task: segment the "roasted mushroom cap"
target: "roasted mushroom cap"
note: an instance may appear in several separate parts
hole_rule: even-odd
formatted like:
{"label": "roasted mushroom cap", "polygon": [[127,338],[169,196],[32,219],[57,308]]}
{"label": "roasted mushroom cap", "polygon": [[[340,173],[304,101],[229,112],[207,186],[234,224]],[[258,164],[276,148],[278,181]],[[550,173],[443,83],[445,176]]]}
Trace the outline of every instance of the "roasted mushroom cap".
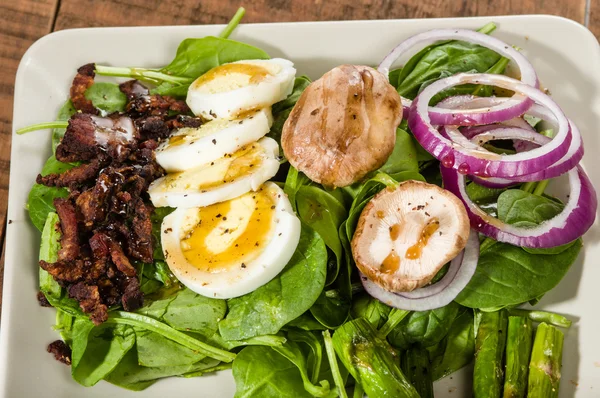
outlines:
{"label": "roasted mushroom cap", "polygon": [[395,145],[396,129],[402,118],[402,111],[400,97],[384,76],[374,69],[366,66],[343,65],[333,69],[307,87],[293,109],[283,128],[282,137],[282,147],[287,158],[294,167],[303,172],[312,180],[330,187],[341,187],[349,185],[359,180],[369,172],[382,166],[390,155]]}
{"label": "roasted mushroom cap", "polygon": [[394,292],[408,292],[428,284],[440,269],[464,249],[470,232],[469,219],[462,202],[452,193],[437,186],[418,181],[405,181],[395,188],[387,188],[375,196],[366,206],[361,214],[352,242],[352,253],[359,270],[369,278],[387,290]]}

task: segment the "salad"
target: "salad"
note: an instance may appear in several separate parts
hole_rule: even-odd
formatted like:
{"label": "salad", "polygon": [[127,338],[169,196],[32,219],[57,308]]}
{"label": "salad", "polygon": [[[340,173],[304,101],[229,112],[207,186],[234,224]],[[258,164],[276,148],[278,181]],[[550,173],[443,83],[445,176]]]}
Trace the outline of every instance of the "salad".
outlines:
{"label": "salad", "polygon": [[[584,147],[577,127],[541,87],[536,72],[519,50],[493,37],[493,22],[476,31],[438,28],[403,40],[376,66],[340,65],[313,82],[294,68],[293,60],[272,58],[261,49],[228,38],[243,17],[242,8],[218,37],[184,39],[170,64],[158,69],[87,64],[77,69],[68,97],[54,122],[21,128],[17,134],[51,128],[52,153],[32,187],[27,206],[32,223],[41,233],[38,301],[56,311],[55,329],[61,336],[46,349],[70,367],[73,380],[88,388],[102,380],[138,392],[167,377],[198,377],[231,368],[236,384],[236,397],[433,396],[433,382],[474,362],[473,389],[475,397],[558,397],[564,331],[572,322],[563,316],[531,308],[565,276],[582,249],[582,236],[594,222],[597,204],[595,191],[580,164]],[[559,198],[548,194],[548,183],[569,185],[569,195]],[[94,81],[97,75],[116,77],[113,83]]]}

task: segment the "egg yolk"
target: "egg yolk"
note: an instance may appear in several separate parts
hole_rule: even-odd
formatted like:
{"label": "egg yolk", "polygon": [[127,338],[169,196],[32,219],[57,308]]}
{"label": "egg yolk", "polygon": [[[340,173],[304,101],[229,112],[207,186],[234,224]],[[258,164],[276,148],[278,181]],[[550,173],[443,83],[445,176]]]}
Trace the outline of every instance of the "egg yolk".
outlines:
{"label": "egg yolk", "polygon": [[213,68],[197,79],[192,84],[190,90],[212,94],[229,91],[253,84],[257,84],[278,73],[281,67],[275,64],[257,61],[252,63],[232,63],[226,64]]}
{"label": "egg yolk", "polygon": [[[258,257],[271,239],[272,221],[274,214],[275,204],[271,193],[267,190],[262,189],[256,192],[250,192],[238,198],[198,209],[199,213],[199,221],[181,241],[181,248],[187,261],[202,271],[216,273],[225,272],[234,267],[245,268],[247,264]],[[244,214],[251,214],[245,221]]]}
{"label": "egg yolk", "polygon": [[261,165],[265,155],[262,147],[258,143],[253,143],[245,146],[234,153],[209,164],[201,166],[196,169],[182,172],[168,174],[165,178],[164,186],[165,190],[174,189],[190,189],[195,186],[198,191],[207,191],[219,187],[224,184],[233,182],[250,174],[253,170]]}

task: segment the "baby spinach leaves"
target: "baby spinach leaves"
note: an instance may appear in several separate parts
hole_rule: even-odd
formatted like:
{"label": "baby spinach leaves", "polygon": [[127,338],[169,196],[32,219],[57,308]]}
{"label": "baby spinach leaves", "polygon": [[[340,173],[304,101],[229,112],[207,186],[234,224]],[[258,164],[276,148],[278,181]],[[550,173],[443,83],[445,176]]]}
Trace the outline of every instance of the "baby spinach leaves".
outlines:
{"label": "baby spinach leaves", "polygon": [[305,76],[296,77],[294,84],[292,93],[285,99],[277,103],[272,106],[273,123],[268,136],[274,139],[279,143],[281,142],[281,136],[283,127],[289,115],[303,92],[311,82],[309,78]]}
{"label": "baby spinach leaves", "polygon": [[432,376],[433,380],[437,380],[450,374],[460,369],[468,364],[473,360],[475,351],[474,316],[471,310],[465,311],[455,319],[446,337],[436,346],[430,351],[432,362]]}
{"label": "baby spinach leaves", "polygon": [[[556,286],[566,273],[577,257],[582,246],[581,239],[575,241],[557,248],[543,249],[526,249],[499,242],[483,247],[476,272],[472,279],[455,300],[462,305],[473,308],[501,308],[522,303],[539,297]],[[535,226],[555,216],[565,207],[557,199],[531,194],[522,190],[510,189],[501,193],[498,197],[498,218],[506,223],[525,228]]]}
{"label": "baby spinach leaves", "polygon": [[95,107],[106,114],[123,111],[127,102],[127,98],[124,93],[121,92],[117,84],[104,82],[96,82],[86,90],[85,97],[92,102]]}
{"label": "baby spinach leaves", "polygon": [[268,398],[308,398],[313,396],[304,389],[302,377],[296,366],[285,357],[268,347],[251,346],[243,349],[236,358],[233,365],[233,374],[237,388],[235,398],[263,397]]}
{"label": "baby spinach leaves", "polygon": [[220,335],[227,340],[240,340],[265,334],[277,333],[284,325],[302,314],[312,306],[322,291],[325,285],[327,254],[324,242],[317,233],[307,227],[303,226],[298,246],[290,262],[278,276],[263,286],[248,294],[228,301],[229,313],[219,324]]}

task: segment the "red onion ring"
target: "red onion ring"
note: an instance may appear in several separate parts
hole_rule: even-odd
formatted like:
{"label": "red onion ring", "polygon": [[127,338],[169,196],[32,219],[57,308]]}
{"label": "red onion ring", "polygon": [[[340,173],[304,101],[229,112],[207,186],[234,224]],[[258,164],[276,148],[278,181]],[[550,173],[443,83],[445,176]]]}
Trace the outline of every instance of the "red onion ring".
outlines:
{"label": "red onion ring", "polygon": [[440,167],[445,190],[449,190],[462,200],[469,216],[473,228],[481,233],[498,241],[507,243],[517,246],[535,248],[546,248],[558,246],[568,243],[582,236],[593,224],[597,207],[597,201],[596,194],[588,177],[581,167],[577,166],[569,172],[570,193],[568,201],[561,213],[555,217],[533,228],[520,228],[504,223],[498,219],[490,216],[477,206],[469,197],[466,191],[465,177],[452,169]]}
{"label": "red onion ring", "polygon": [[[453,76],[436,81],[422,91],[413,102],[408,121],[409,127],[420,144],[446,167],[452,167],[458,169],[461,173],[486,177],[490,176],[508,178],[539,172],[557,162],[567,153],[571,140],[571,131],[569,123],[559,106],[543,92],[519,81],[502,75],[484,74],[458,74]],[[558,126],[556,137],[548,144],[530,151],[511,155],[500,155],[500,159],[495,157],[491,159],[475,155],[472,150],[463,148],[444,137],[433,127],[429,115],[428,105],[431,98],[436,94],[444,89],[466,83],[470,83],[492,85],[508,89],[525,96],[547,108],[553,114]],[[498,122],[514,118],[513,114],[507,113],[503,120],[495,120]]]}
{"label": "red onion ring", "polygon": [[[515,62],[519,69],[522,82],[531,86],[540,87],[536,73],[532,65],[523,55],[506,43],[489,35],[466,29],[436,29],[411,36],[396,47],[383,59],[377,69],[389,79],[389,73],[393,63],[413,47],[420,44],[428,44],[444,40],[460,40],[486,47]],[[521,115],[532,104],[529,99],[514,95],[512,103],[504,102],[495,106],[478,109],[471,109],[467,112],[458,112],[454,110],[437,107],[430,108],[430,115],[432,123],[438,125],[448,124],[459,125],[487,124],[498,121],[497,112],[502,115],[511,114],[515,117]],[[411,106],[410,100],[402,98],[404,113],[405,118]]]}
{"label": "red onion ring", "polygon": [[471,230],[465,249],[455,258],[451,262],[450,268],[445,276],[435,284],[420,288],[411,292],[393,293],[386,290],[362,274],[360,275],[361,281],[366,292],[373,297],[392,307],[412,311],[424,311],[442,307],[450,303],[461,292],[471,279],[476,269],[479,257],[479,239],[476,231]]}

